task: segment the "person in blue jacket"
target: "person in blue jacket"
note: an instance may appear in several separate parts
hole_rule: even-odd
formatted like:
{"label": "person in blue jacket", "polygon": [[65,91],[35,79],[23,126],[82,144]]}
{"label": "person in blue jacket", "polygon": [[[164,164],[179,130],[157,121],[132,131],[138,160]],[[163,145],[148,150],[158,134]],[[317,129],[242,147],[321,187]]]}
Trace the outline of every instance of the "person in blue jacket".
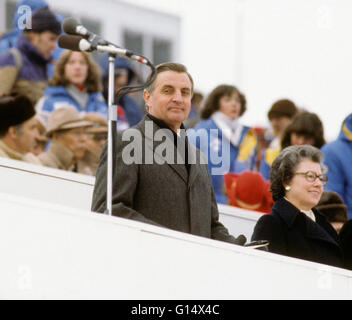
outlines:
{"label": "person in blue jacket", "polygon": [[9,50],[11,48],[17,47],[17,42],[18,38],[22,31],[20,26],[19,19],[25,23],[25,10],[21,10],[21,8],[30,7],[32,15],[36,10],[48,6],[47,2],[43,0],[19,0],[16,5],[16,9],[13,18],[13,29],[1,35],[0,40],[0,52]]}
{"label": "person in blue jacket", "polygon": [[17,42],[17,47],[0,53],[0,95],[6,95],[15,94],[26,95],[31,101],[34,105],[43,95],[44,90],[47,84],[47,79],[46,68],[51,59],[51,54],[56,46],[56,41],[61,32],[61,26],[56,17],[46,6],[35,11],[31,18],[31,26],[24,25],[24,30],[19,36]]}
{"label": "person in blue jacket", "polygon": [[348,218],[352,219],[352,112],[343,122],[339,135],[337,139],[323,146],[322,151],[324,155],[324,163],[327,167],[328,171],[327,172],[328,181],[325,188],[327,190],[333,191],[337,193],[341,196],[348,208]]}
{"label": "person in blue jacket", "polygon": [[239,173],[245,170],[254,170],[257,141],[253,130],[249,127],[241,124],[239,119],[246,110],[246,100],[244,95],[235,87],[231,85],[219,85],[210,94],[206,100],[201,113],[202,120],[192,129],[187,130],[189,141],[202,151],[208,164],[209,173],[211,174],[212,182],[217,202],[224,204],[228,204],[228,198],[225,192],[225,187],[223,175],[227,172],[232,172]]}
{"label": "person in blue jacket", "polygon": [[[114,90],[115,96],[121,87],[130,85],[136,76],[136,74],[128,60],[120,57],[116,57],[115,62],[115,86]],[[143,112],[141,108],[135,99],[131,95],[124,95],[118,102],[115,97],[114,103],[118,104],[118,106],[121,106],[125,114],[130,127],[135,125],[141,121],[143,117]],[[102,72],[103,94],[107,102],[108,100],[108,54],[102,54],[99,59],[99,64]]]}
{"label": "person in blue jacket", "polygon": [[[21,25],[26,23],[26,17],[27,19],[26,11],[29,6],[30,10],[30,14],[33,14],[35,11],[45,7],[49,8],[47,1],[43,0],[19,0],[16,5],[16,9],[13,18],[13,26],[14,28],[4,33],[0,37],[0,52],[7,51],[12,48],[18,48],[18,40],[23,30]],[[54,65],[59,58],[63,50],[63,49],[57,46],[51,53],[51,57],[50,61],[47,65],[47,77],[49,78],[53,75]],[[55,14],[56,20],[62,25],[64,18],[60,14]]]}
{"label": "person in blue jacket", "polygon": [[93,61],[89,54],[85,52],[76,52],[65,50],[61,56],[55,68],[54,74],[44,92],[44,96],[39,100],[36,106],[36,110],[44,119],[48,119],[49,114],[53,111],[59,108],[70,105],[75,107],[82,116],[89,112],[96,112],[107,118],[108,114],[108,110],[107,105],[101,92],[102,88],[100,80],[99,67]]}

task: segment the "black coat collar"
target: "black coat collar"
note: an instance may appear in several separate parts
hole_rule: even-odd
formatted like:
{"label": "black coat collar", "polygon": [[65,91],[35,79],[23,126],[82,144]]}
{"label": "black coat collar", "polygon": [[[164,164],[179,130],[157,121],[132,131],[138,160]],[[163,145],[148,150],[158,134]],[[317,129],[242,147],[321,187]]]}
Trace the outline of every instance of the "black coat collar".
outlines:
{"label": "black coat collar", "polygon": [[307,238],[309,238],[326,241],[337,245],[337,234],[333,228],[326,219],[324,215],[320,213],[317,209],[313,208],[312,210],[316,218],[316,223],[308,217],[291,203],[285,199],[281,198],[275,202],[272,208],[272,211],[279,215],[281,218],[287,225],[289,229],[293,228],[295,224],[299,217],[301,217],[300,221],[305,221],[305,230],[302,230]]}
{"label": "black coat collar", "polygon": [[276,212],[282,219],[287,225],[290,229],[292,227],[297,217],[300,212],[300,210],[295,207],[295,206],[285,199],[281,198],[281,199],[277,200],[272,207],[272,211]]}

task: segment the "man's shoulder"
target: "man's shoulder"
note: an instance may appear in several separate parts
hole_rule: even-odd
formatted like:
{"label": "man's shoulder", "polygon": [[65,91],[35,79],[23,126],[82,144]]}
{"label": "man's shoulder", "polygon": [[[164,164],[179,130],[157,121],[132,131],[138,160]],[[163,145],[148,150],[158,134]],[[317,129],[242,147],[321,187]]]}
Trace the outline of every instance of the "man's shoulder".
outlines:
{"label": "man's shoulder", "polygon": [[41,153],[38,157],[39,160],[43,165],[53,167],[58,167],[58,161],[57,157],[54,152],[51,151],[53,150],[49,150],[49,151]]}
{"label": "man's shoulder", "polygon": [[[142,121],[132,127],[122,130],[120,130],[116,131],[116,138],[115,145],[117,148],[116,152],[118,152],[127,145],[131,143],[139,144],[137,143],[142,142],[143,142],[144,134],[145,128],[144,130],[145,123],[143,120]],[[102,154],[104,154],[107,152],[108,142],[108,140],[104,145],[103,149],[102,150]]]}
{"label": "man's shoulder", "polygon": [[1,145],[0,148],[0,157],[5,158],[9,158],[8,154],[1,148]]}
{"label": "man's shoulder", "polygon": [[6,51],[0,52],[0,67],[5,67],[7,66],[16,67],[15,57],[14,56],[10,50],[8,50]]}
{"label": "man's shoulder", "polygon": [[32,153],[28,153],[24,155],[23,160],[25,162],[33,164],[42,165],[42,163],[39,158]]}

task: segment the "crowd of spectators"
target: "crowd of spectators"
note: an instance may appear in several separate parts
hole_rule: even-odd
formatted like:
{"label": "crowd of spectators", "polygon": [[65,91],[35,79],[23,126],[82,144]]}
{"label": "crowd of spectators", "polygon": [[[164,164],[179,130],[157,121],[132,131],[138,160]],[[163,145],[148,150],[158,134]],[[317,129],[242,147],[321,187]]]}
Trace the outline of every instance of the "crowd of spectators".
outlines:
{"label": "crowd of spectators", "polygon": [[[57,49],[56,42],[61,32],[61,17],[52,12],[45,1],[19,1],[18,5],[30,5],[33,11],[31,27],[22,31],[15,29],[0,38],[0,156],[55,168],[95,176],[100,154],[107,137],[107,116],[108,57],[102,54],[97,64],[88,53]],[[272,195],[273,185],[271,169],[274,163],[279,167],[278,160],[289,146],[311,145],[321,152],[321,163],[327,177],[325,190],[316,206],[336,230],[350,236],[348,219],[352,219],[352,170],[350,164],[352,157],[352,113],[342,122],[339,136],[333,141],[326,144],[323,125],[318,115],[298,107],[294,102],[286,98],[276,101],[268,110],[268,117],[271,127],[261,131],[241,123],[241,117],[247,109],[245,94],[232,84],[221,84],[205,96],[200,92],[194,92],[191,111],[188,119],[184,124],[188,130],[188,137],[206,157],[217,202],[266,213],[270,212],[276,199]],[[146,112],[131,95],[126,95],[117,100],[118,130],[123,130],[139,123]],[[115,96],[120,88],[138,80],[138,76],[129,61],[118,57],[115,61]],[[270,238],[267,232],[275,233],[276,227],[265,217],[256,228],[253,239]],[[285,188],[285,200],[276,205],[277,210],[290,209],[293,215],[295,211],[286,202],[292,192]],[[277,253],[288,251],[272,239],[272,246]],[[309,207],[308,213],[316,212]]]}

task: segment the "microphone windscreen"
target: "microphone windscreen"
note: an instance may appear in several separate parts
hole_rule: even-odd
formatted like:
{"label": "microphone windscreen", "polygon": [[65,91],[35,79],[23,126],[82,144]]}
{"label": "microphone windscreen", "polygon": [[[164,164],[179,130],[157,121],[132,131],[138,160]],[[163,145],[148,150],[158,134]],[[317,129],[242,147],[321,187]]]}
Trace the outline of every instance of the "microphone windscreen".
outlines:
{"label": "microphone windscreen", "polygon": [[75,33],[76,35],[76,28],[79,24],[77,20],[76,19],[72,17],[68,17],[63,21],[62,28],[65,33],[74,35]]}
{"label": "microphone windscreen", "polygon": [[65,35],[60,35],[58,39],[58,43],[59,47],[66,49],[68,49],[74,51],[81,51],[79,46],[80,42],[83,38],[84,37],[72,35],[67,35],[63,34]]}

